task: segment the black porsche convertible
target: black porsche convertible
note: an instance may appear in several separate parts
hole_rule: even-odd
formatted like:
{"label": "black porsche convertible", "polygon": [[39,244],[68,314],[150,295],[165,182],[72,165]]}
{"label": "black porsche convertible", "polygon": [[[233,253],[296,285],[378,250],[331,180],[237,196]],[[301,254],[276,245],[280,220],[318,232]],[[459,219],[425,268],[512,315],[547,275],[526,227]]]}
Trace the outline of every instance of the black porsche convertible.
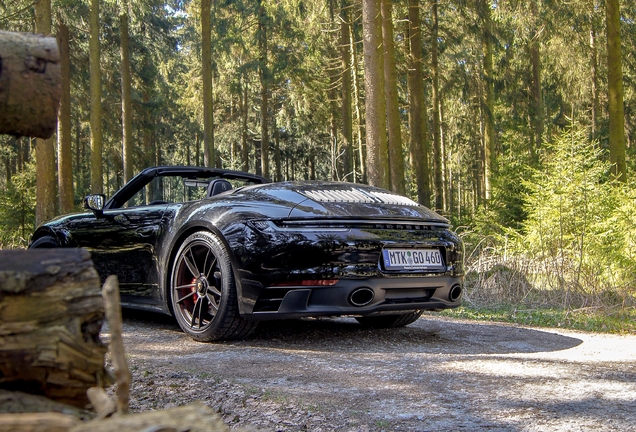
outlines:
{"label": "black porsche convertible", "polygon": [[29,247],[79,247],[88,249],[102,280],[114,273],[119,279],[123,307],[157,311],[174,315],[181,328],[195,340],[208,341],[242,338],[249,334],[260,320],[328,316],[353,316],[362,325],[374,327],[395,327],[408,325],[418,319],[424,310],[438,310],[460,306],[463,286],[463,245],[445,218],[405,197],[367,185],[318,181],[270,183],[263,177],[236,171],[197,167],[153,167],[144,170],[106,201],[105,195],[90,195],[84,200],[88,212],[61,216],[37,228]]}

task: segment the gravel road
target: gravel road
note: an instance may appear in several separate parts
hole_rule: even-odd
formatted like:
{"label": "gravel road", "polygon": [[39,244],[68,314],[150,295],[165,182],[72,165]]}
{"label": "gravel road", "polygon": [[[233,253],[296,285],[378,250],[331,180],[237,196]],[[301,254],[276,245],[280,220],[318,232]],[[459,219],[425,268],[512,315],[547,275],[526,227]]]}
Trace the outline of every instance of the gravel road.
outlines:
{"label": "gravel road", "polygon": [[636,431],[636,335],[622,336],[549,329],[538,329],[505,324],[476,322],[426,315],[405,329],[365,330],[351,318],[289,321],[263,323],[250,338],[242,341],[210,344],[194,342],[168,317],[127,311],[124,316],[124,341],[133,377],[131,409],[141,411],[172,407],[198,400],[218,410],[229,425],[248,426],[267,431],[450,431]]}

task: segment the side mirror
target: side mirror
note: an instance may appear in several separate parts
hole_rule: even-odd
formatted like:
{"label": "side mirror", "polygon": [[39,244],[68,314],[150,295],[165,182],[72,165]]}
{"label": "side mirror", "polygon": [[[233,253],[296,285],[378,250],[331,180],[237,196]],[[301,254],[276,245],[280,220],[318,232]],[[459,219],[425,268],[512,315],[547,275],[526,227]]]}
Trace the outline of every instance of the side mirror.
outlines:
{"label": "side mirror", "polygon": [[92,194],[94,195],[89,195],[85,197],[84,202],[84,208],[93,211],[93,212],[97,218],[103,215],[103,209],[105,202],[105,195],[101,194]]}

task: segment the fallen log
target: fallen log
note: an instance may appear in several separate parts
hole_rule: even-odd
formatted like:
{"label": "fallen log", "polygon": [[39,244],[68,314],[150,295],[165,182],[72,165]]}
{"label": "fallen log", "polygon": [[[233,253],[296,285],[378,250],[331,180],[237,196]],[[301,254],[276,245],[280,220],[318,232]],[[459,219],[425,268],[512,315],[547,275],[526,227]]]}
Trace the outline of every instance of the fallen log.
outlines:
{"label": "fallen log", "polygon": [[[123,351],[118,285],[116,277],[108,278],[102,293],[99,284],[99,278],[86,251],[79,249],[36,249],[27,251],[0,251],[0,388],[21,388],[28,386],[57,401],[34,395],[0,390],[0,432],[142,432],[155,431],[226,432],[230,430],[216,411],[202,403],[198,403],[162,411],[126,414],[130,381],[130,375]],[[99,340],[99,333],[104,316],[101,293],[104,297],[111,333],[113,363],[115,367],[119,386],[123,387],[124,392],[117,391],[118,401],[112,401],[101,387],[84,388],[88,383],[100,381],[100,377],[110,377],[104,369],[105,348]],[[98,415],[92,420],[85,412],[55,401],[82,406],[87,402],[86,390]],[[84,395],[78,394],[82,387]]]}
{"label": "fallen log", "polygon": [[[189,405],[166,410],[113,416],[105,419],[78,423],[71,428],[69,432],[93,432],[97,430],[101,432],[146,432],[151,431],[174,432],[186,431],[193,432],[229,432],[229,427],[225,425],[221,417],[211,408],[201,403],[194,403]],[[245,429],[234,429],[235,432],[245,431]]]}
{"label": "fallen log", "polygon": [[29,394],[17,391],[0,390],[0,414],[34,413],[41,412],[55,412],[73,416],[79,420],[90,420],[96,417],[94,414],[88,411],[69,405],[54,401],[43,396]]}
{"label": "fallen log", "polygon": [[40,412],[36,413],[8,414],[0,414],[0,432],[67,432],[80,421],[71,415],[55,412]]}
{"label": "fallen log", "polygon": [[57,122],[57,114],[61,93],[61,72],[60,57],[56,39],[48,36],[0,31],[0,134],[7,134],[45,138],[51,137],[55,130]]}
{"label": "fallen log", "polygon": [[54,400],[83,408],[89,401],[86,394],[89,387],[103,387],[112,383],[112,378],[104,367],[105,345],[100,341],[99,334],[104,317],[104,310],[100,286],[100,280],[87,251],[79,249],[36,249],[26,250],[0,251],[0,388],[42,395]]}
{"label": "fallen log", "polygon": [[[90,421],[81,421],[71,415],[57,412],[22,414],[0,414],[0,432],[123,432],[147,432],[151,431],[172,432],[229,432],[230,428],[225,424],[220,416],[211,408],[201,403],[200,402],[167,410],[130,414],[118,415],[104,419],[97,419]],[[241,432],[256,431],[253,429],[231,429],[235,432]]]}

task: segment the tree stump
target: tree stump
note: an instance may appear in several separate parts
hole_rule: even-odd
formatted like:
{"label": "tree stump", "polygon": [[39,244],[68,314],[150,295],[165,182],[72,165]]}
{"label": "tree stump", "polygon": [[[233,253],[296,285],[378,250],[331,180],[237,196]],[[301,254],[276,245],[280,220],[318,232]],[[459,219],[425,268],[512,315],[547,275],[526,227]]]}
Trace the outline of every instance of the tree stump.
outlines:
{"label": "tree stump", "polygon": [[57,122],[57,114],[61,93],[61,72],[60,57],[56,39],[48,36],[0,31],[0,134],[7,134],[45,138],[51,137],[55,130]]}
{"label": "tree stump", "polygon": [[26,250],[0,251],[0,388],[43,395],[53,400],[80,407],[89,403],[86,392],[89,387],[108,385],[112,380],[104,366],[106,347],[98,338],[104,317],[104,311],[99,277],[94,268],[88,252],[80,249],[35,249]]}

